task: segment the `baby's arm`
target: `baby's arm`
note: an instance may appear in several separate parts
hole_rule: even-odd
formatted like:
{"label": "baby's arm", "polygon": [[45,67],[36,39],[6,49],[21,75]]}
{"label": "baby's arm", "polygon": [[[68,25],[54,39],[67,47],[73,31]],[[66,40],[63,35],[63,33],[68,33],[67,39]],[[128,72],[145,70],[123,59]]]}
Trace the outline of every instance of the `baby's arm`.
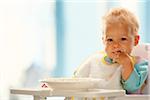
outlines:
{"label": "baby's arm", "polygon": [[135,62],[134,59],[134,58],[127,54],[123,52],[120,53],[120,55],[119,53],[117,57],[116,55],[115,61],[117,61],[120,65],[124,66],[122,68],[122,80],[123,88],[129,92],[132,93],[136,91],[141,88],[141,87],[144,83],[148,75],[148,62],[146,61],[140,61],[140,63]]}
{"label": "baby's arm", "polygon": [[114,56],[113,60],[117,62],[118,63],[123,66],[122,68],[122,72],[121,75],[122,73],[122,78],[125,80],[127,80],[130,76],[132,72],[134,69],[134,65],[133,58],[131,56],[124,52],[120,52],[122,53],[116,53]]}
{"label": "baby's arm", "polygon": [[148,62],[147,61],[143,61],[134,65],[134,68],[132,72],[128,78],[127,80],[122,79],[123,88],[126,90],[127,90],[127,92],[133,93],[137,91],[137,90],[141,88],[145,81],[148,75]]}

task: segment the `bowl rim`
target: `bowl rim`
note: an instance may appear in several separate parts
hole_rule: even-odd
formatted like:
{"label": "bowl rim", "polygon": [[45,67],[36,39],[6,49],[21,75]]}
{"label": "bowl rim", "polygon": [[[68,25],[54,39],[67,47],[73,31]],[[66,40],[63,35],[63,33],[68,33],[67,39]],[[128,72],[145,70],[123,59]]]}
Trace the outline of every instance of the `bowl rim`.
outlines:
{"label": "bowl rim", "polygon": [[[99,80],[95,78],[48,78],[46,79],[40,80],[40,82],[51,83],[83,83],[96,82]],[[76,82],[76,80],[77,80],[77,81]]]}

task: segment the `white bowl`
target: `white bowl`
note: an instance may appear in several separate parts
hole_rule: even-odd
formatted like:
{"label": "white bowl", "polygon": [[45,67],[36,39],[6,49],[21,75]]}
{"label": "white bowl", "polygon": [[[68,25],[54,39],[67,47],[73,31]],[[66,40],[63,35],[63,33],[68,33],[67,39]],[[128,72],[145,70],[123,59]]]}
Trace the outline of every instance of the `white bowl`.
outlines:
{"label": "white bowl", "polygon": [[40,81],[43,83],[47,83],[49,85],[47,86],[55,90],[85,90],[94,88],[98,81],[99,81],[98,79],[88,78],[48,78]]}

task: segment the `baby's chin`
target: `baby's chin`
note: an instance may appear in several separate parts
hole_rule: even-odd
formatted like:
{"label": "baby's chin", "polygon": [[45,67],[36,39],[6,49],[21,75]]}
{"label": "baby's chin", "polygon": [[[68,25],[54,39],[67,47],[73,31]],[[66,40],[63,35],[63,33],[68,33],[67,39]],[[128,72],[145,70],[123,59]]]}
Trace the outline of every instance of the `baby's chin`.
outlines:
{"label": "baby's chin", "polygon": [[114,62],[114,63],[118,61],[114,60],[116,59],[110,56],[108,56],[111,60],[112,58],[112,62]]}
{"label": "baby's chin", "polygon": [[113,52],[107,55],[110,59],[114,60],[115,58],[116,60],[116,58],[120,53],[121,52],[117,53],[113,53]]}

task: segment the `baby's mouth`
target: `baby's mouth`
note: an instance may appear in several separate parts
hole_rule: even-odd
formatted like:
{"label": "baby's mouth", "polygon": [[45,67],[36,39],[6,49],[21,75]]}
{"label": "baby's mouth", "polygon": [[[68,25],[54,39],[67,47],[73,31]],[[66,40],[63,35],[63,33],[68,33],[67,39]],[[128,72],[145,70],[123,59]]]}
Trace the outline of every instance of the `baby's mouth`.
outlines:
{"label": "baby's mouth", "polygon": [[117,50],[112,52],[114,54],[118,53],[116,54],[123,52],[121,50]]}
{"label": "baby's mouth", "polygon": [[120,53],[123,51],[119,50],[115,52]]}

